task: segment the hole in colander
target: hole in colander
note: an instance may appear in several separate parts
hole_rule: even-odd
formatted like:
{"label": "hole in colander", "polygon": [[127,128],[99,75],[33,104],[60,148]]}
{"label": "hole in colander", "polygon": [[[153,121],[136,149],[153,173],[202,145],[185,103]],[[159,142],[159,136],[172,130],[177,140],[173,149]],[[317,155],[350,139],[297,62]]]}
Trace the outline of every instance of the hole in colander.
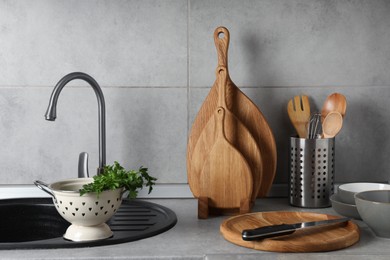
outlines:
{"label": "hole in colander", "polygon": [[80,208],[75,208],[76,211],[80,210],[78,209]]}
{"label": "hole in colander", "polygon": [[60,201],[60,204],[62,204],[62,201]]}
{"label": "hole in colander", "polygon": [[83,218],[85,215],[85,213],[82,213]]}
{"label": "hole in colander", "polygon": [[65,210],[68,210],[68,207],[65,207]]}
{"label": "hole in colander", "polygon": [[75,216],[75,213],[72,213],[73,216]]}
{"label": "hole in colander", "polygon": [[112,201],[108,200],[107,203],[108,204]]}
{"label": "hole in colander", "polygon": [[95,216],[98,216],[98,213],[96,211]]}
{"label": "hole in colander", "polygon": [[82,202],[83,207],[86,203],[84,202]]}
{"label": "hole in colander", "polygon": [[99,202],[97,201],[95,203],[97,206]]}
{"label": "hole in colander", "polygon": [[93,210],[91,209],[93,208],[89,208],[89,211]]}
{"label": "hole in colander", "polygon": [[113,212],[116,212],[116,209],[114,209]]}
{"label": "hole in colander", "polygon": [[65,212],[61,212],[64,214],[65,216]]}
{"label": "hole in colander", "polygon": [[114,208],[114,204],[113,205],[112,203],[111,208]]}
{"label": "hole in colander", "polygon": [[71,202],[68,203],[71,205],[73,205],[73,203]]}
{"label": "hole in colander", "polygon": [[101,210],[105,207],[100,207],[100,211]]}
{"label": "hole in colander", "polygon": [[108,212],[109,211],[105,211],[104,214],[106,215]]}

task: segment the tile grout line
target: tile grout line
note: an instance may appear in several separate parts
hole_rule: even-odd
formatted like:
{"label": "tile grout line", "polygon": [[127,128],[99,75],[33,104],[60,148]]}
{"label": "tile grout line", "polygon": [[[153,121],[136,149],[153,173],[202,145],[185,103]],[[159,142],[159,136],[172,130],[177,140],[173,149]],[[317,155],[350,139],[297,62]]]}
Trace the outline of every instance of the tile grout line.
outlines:
{"label": "tile grout line", "polygon": [[187,86],[187,121],[186,130],[187,134],[186,135],[188,141],[189,134],[190,128],[189,130],[190,124],[190,49],[189,45],[190,37],[190,29],[189,31],[190,23],[190,0],[187,0],[187,34],[186,32],[187,40]]}
{"label": "tile grout line", "polygon": [[[295,89],[299,88],[306,89],[317,89],[324,88],[322,89],[337,88],[345,89],[358,88],[389,88],[389,85],[348,85],[350,86],[342,85],[328,85],[324,86],[241,86],[240,89],[273,89],[271,88],[278,89]],[[187,54],[188,58],[187,59],[187,75],[188,73],[187,79],[186,86],[101,86],[102,89],[181,89],[185,88],[189,90],[190,89],[189,68],[189,55]],[[53,86],[45,85],[38,85],[34,86],[30,85],[18,85],[20,86],[12,85],[0,85],[0,89],[13,88],[30,88],[28,89],[37,88],[53,88]],[[73,86],[69,85],[67,88],[79,89],[90,88],[88,85],[83,86]],[[210,88],[210,86],[194,86],[191,88],[197,89],[201,89]],[[186,51],[189,53],[189,50]],[[186,97],[189,98],[189,96]]]}

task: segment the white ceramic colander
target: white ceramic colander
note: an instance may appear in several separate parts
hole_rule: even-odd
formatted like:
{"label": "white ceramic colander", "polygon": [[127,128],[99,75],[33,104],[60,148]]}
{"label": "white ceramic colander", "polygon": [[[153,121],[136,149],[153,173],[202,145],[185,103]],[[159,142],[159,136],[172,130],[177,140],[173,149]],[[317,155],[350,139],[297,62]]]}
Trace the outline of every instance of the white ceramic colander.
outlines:
{"label": "white ceramic colander", "polygon": [[76,179],[70,179],[53,183],[49,185],[41,181],[35,181],[34,184],[39,188],[51,195],[56,208],[60,215],[66,220],[72,224],[64,234],[64,238],[73,241],[88,241],[108,238],[112,236],[113,234],[106,222],[114,215],[121,204],[122,200],[123,189],[110,190],[104,191],[98,195],[95,193],[88,193],[81,196],[79,192],[83,185],[93,182],[93,178],[78,178]]}

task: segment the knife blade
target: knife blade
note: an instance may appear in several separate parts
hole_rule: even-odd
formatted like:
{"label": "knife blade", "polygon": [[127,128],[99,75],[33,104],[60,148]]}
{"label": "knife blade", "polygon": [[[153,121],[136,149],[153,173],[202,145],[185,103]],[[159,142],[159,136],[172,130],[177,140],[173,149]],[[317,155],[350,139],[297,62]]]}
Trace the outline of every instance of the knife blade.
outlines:
{"label": "knife blade", "polygon": [[306,222],[290,224],[286,224],[266,226],[254,229],[247,229],[242,231],[242,239],[246,241],[258,240],[261,239],[286,235],[294,233],[296,230],[306,228],[335,224],[336,223],[341,223],[346,222],[350,220],[350,218],[338,218],[334,219],[319,221]]}

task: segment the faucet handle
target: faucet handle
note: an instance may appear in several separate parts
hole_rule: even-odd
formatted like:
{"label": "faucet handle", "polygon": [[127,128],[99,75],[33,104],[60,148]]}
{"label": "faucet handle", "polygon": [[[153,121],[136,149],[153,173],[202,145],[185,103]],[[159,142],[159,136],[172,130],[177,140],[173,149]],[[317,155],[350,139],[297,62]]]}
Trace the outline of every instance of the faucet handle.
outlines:
{"label": "faucet handle", "polygon": [[79,156],[78,167],[78,178],[87,178],[89,177],[88,166],[88,153],[84,152],[81,152]]}

